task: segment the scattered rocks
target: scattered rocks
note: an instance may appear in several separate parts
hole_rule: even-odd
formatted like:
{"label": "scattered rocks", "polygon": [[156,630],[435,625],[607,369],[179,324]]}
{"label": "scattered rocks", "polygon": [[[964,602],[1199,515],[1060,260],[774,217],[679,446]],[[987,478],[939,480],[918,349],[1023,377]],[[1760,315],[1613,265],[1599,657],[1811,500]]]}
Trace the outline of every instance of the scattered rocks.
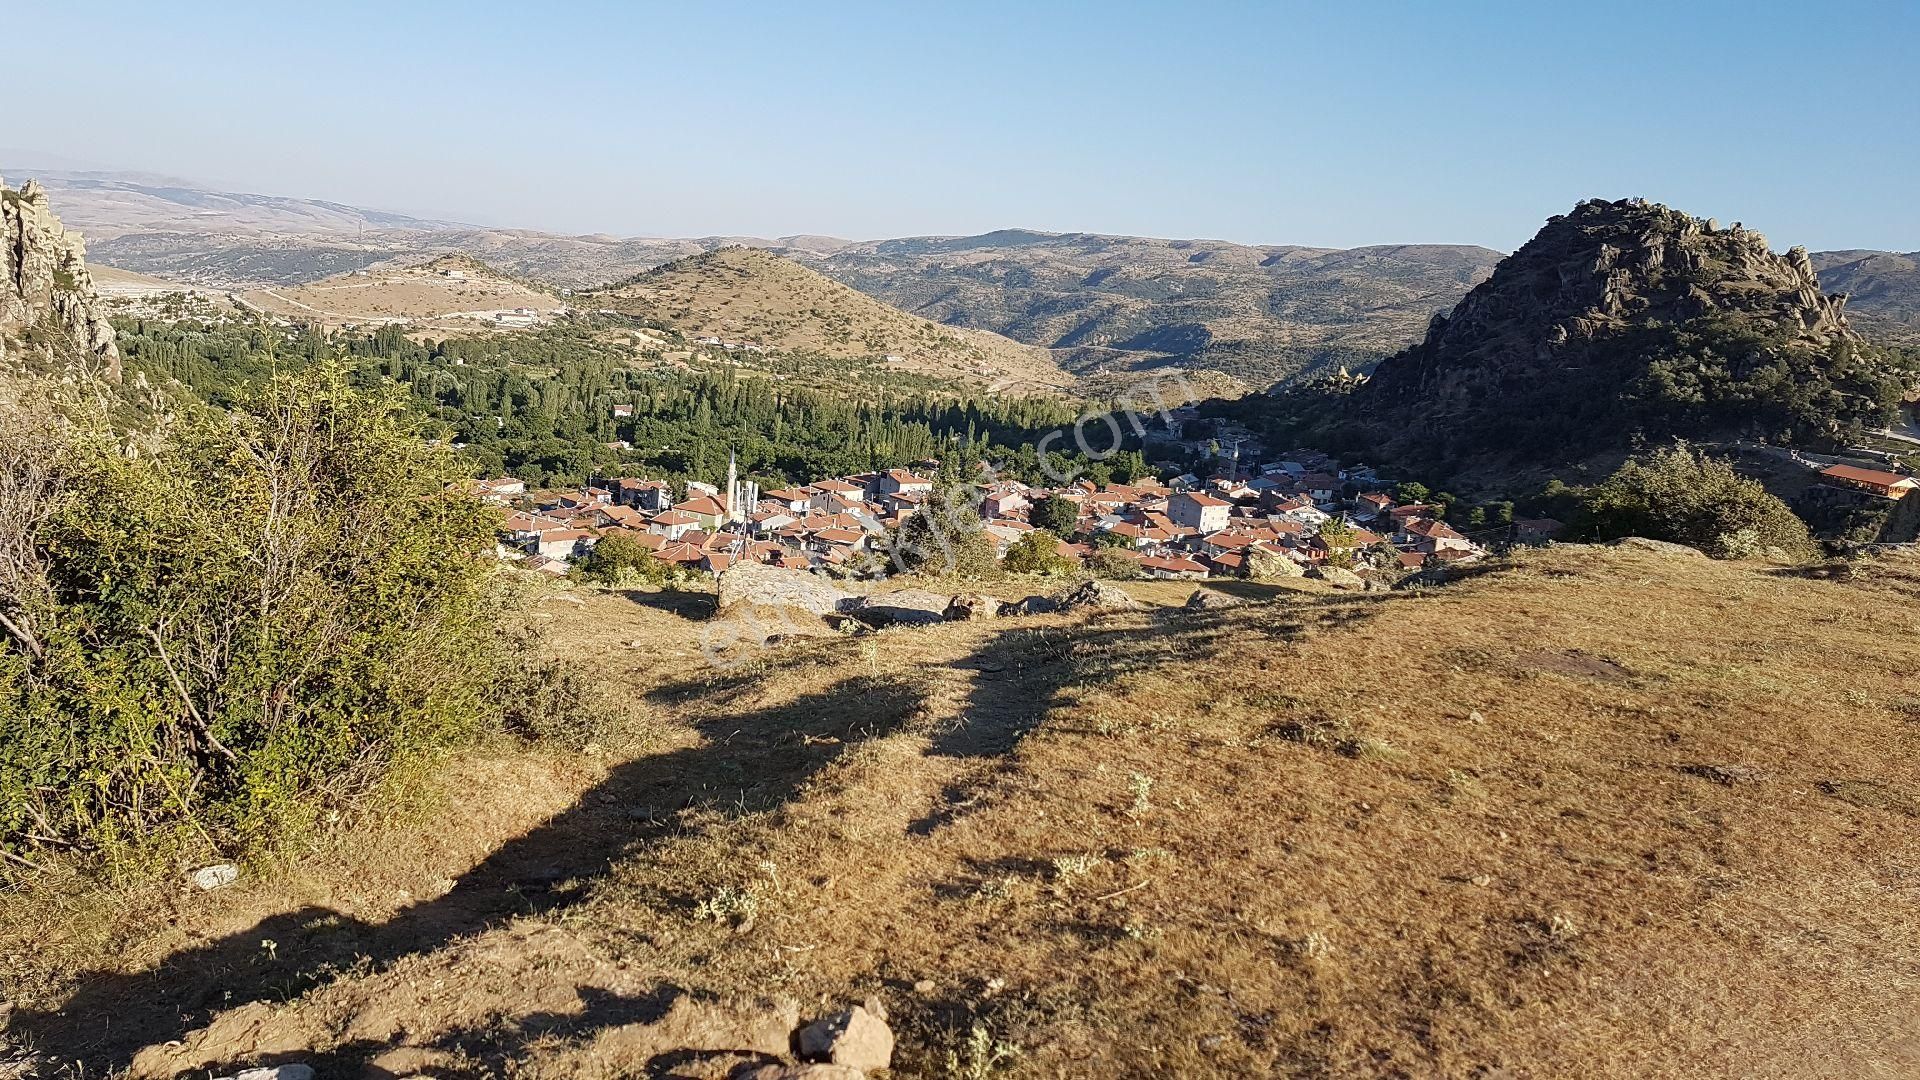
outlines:
{"label": "scattered rocks", "polygon": [[1309,579],[1318,580],[1336,589],[1349,590],[1360,590],[1365,588],[1366,581],[1353,571],[1344,568],[1322,564],[1309,567],[1302,576]]}
{"label": "scattered rocks", "polygon": [[1703,559],[1708,557],[1697,549],[1681,544],[1636,536],[1629,536],[1614,541],[1611,546],[1675,556]]}
{"label": "scattered rocks", "polygon": [[1216,610],[1244,606],[1248,601],[1238,597],[1212,590],[1202,589],[1195,591],[1188,599],[1184,605],[1187,610],[1194,611]]}
{"label": "scattered rocks", "polygon": [[1102,610],[1126,610],[1139,609],[1145,606],[1117,586],[1098,580],[1089,580],[1056,596],[1055,600],[1058,610],[1067,611],[1083,608],[1090,608]]}
{"label": "scattered rocks", "polygon": [[855,1006],[811,1024],[798,1033],[798,1049],[801,1057],[848,1067],[862,1072],[886,1068],[890,1065],[895,1040],[885,1020],[885,1009],[877,1000],[870,998],[864,1006]]}
{"label": "scattered rocks", "polygon": [[1754,767],[1736,764],[1695,763],[1679,766],[1680,772],[1702,778],[1720,784],[1730,786],[1738,784],[1757,784],[1765,779],[1764,773]]}
{"label": "scattered rocks", "polygon": [[205,891],[217,890],[235,882],[239,876],[239,869],[235,864],[221,863],[200,868],[191,872],[188,876],[189,881],[195,886]]}

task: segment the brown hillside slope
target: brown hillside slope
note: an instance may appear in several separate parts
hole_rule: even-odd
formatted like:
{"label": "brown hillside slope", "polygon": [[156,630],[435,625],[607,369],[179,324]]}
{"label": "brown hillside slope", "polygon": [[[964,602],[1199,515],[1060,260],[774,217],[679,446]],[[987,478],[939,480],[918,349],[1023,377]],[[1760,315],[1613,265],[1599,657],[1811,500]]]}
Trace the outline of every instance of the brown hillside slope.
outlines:
{"label": "brown hillside slope", "polygon": [[791,647],[731,673],[699,668],[694,618],[612,595],[553,608],[569,651],[632,686],[658,727],[648,749],[578,762],[469,764],[448,781],[459,801],[419,830],[366,837],[354,862],[302,862],[283,881],[188,897],[79,937],[77,907],[7,929],[15,1038],[101,1070],[137,1057],[136,1076],[299,1059],[332,1076],[720,1076],[735,1061],[661,1016],[671,1001],[791,994],[809,1017],[848,999],[883,998],[900,1039],[894,1076],[1908,1077],[1920,1066],[1920,696],[1908,673],[1920,666],[1920,561],[1874,562],[1845,577],[1620,549],[1564,548],[1431,592],[1383,596],[1290,591],[1272,602],[1197,616],[1162,610],[954,625]]}
{"label": "brown hillside slope", "polygon": [[672,262],[583,300],[583,305],[610,307],[663,322],[691,336],[714,336],[730,342],[757,343],[776,350],[817,352],[835,358],[879,360],[888,354],[902,357],[902,368],[922,374],[1012,389],[1034,390],[1069,386],[1073,379],[1059,370],[1045,352],[988,332],[951,328],[905,313],[786,259],[754,248],[727,247]]}
{"label": "brown hillside slope", "polygon": [[444,255],[420,264],[351,272],[300,285],[261,288],[242,294],[248,306],[290,319],[318,321],[328,326],[395,323],[453,333],[472,332],[495,326],[495,313],[524,309],[546,317],[566,306],[554,293],[499,274],[480,261],[465,255]]}

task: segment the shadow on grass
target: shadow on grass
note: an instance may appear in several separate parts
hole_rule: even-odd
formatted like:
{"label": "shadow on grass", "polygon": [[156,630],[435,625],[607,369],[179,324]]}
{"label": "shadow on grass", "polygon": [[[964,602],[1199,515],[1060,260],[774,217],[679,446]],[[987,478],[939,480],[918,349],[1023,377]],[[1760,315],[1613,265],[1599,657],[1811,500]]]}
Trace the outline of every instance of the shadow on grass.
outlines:
{"label": "shadow on grass", "polygon": [[703,621],[714,613],[718,598],[714,593],[691,591],[626,589],[617,593],[623,598],[639,606],[661,611],[692,621]]}
{"label": "shadow on grass", "polygon": [[130,975],[108,971],[82,975],[72,996],[57,1011],[15,1011],[9,1033],[59,1064],[83,1063],[87,1075],[122,1069],[143,1046],[174,1040],[207,1023],[215,1013],[255,1001],[290,999],[344,974],[377,971],[404,957],[427,953],[513,917],[559,911],[582,901],[615,864],[680,831],[678,811],[696,809],[728,819],[776,808],[789,800],[812,775],[861,739],[884,736],[922,713],[923,699],[907,682],[858,676],[776,707],[742,713],[718,713],[697,726],[707,739],[698,747],[649,756],[621,765],[568,809],[500,848],[459,878],[445,895],[412,905],[377,925],[317,906],[274,916],[242,931],[175,953],[150,971]]}
{"label": "shadow on grass", "polygon": [[[920,679],[861,674],[775,707],[733,712],[724,699],[800,666],[846,663],[859,643],[824,642],[804,648],[774,650],[745,670],[706,673],[658,687],[647,696],[654,702],[705,699],[702,745],[624,763],[569,808],[500,848],[459,878],[449,891],[375,924],[317,906],[277,915],[237,933],[173,954],[151,971],[131,975],[107,971],[81,976],[71,997],[58,1010],[14,1013],[10,1033],[58,1064],[83,1063],[86,1075],[121,1070],[142,1047],[182,1038],[222,1012],[251,1002],[289,1000],[341,977],[375,972],[516,917],[561,911],[583,902],[614,866],[684,832],[680,810],[699,810],[699,819],[723,821],[784,806],[821,769],[864,740],[883,737],[922,720],[928,707]],[[1291,640],[1340,629],[1378,614],[1395,598],[1378,595],[1317,596],[1172,618],[1126,613],[1064,624],[1010,625],[949,666],[975,672],[955,719],[934,733],[931,754],[978,760],[986,766],[947,791],[908,831],[925,836],[966,811],[1021,738],[1081,692],[1115,682],[1132,672],[1204,659],[1261,640]],[[509,1074],[539,1046],[584,1041],[603,1028],[645,1021],[682,991],[668,986],[642,1000],[600,996],[580,1014],[526,1017],[440,1037],[433,1045],[488,1063],[477,1075]],[[315,1065],[323,1076],[370,1075],[369,1062],[398,1043],[352,1043],[325,1051],[291,1053],[221,1069],[297,1060]],[[664,1058],[647,1075],[667,1075],[672,1063]],[[465,1076],[427,1069],[421,1075]]]}

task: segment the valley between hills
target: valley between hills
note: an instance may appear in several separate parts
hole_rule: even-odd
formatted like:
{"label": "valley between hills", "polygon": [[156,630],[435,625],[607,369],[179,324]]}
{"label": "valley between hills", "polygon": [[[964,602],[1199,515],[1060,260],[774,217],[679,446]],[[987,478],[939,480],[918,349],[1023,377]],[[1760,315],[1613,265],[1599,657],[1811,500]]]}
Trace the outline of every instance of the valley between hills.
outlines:
{"label": "valley between hills", "polygon": [[[1215,1076],[1908,1078],[1920,1068],[1919,534],[1907,256],[1777,250],[1763,235],[1643,199],[1581,201],[1511,254],[1430,245],[1342,251],[1011,231],[974,238],[639,241],[517,233],[92,176],[0,189],[0,1079],[671,1077],[683,1080]],[[1122,396],[1144,383],[1186,391],[1150,407]],[[1111,419],[1111,447],[1072,439],[1094,417]]]}

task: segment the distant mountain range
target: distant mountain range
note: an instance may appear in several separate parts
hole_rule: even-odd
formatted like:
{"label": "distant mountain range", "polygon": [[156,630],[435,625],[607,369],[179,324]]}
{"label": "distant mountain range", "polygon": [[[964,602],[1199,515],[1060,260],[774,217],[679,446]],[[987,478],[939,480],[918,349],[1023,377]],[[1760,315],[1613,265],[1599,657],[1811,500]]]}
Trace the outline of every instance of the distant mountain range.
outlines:
{"label": "distant mountain range", "polygon": [[[1501,253],[1467,245],[1405,245],[1342,249],[1010,230],[963,237],[918,237],[858,242],[823,236],[666,238],[560,235],[422,219],[327,202],[202,190],[160,177],[94,172],[39,173],[66,220],[87,236],[94,261],[195,284],[235,288],[297,284],[364,267],[413,265],[448,252],[469,254],[509,274],[572,289],[598,287],[692,255],[735,246],[765,249],[806,265],[911,314],[1053,350],[1055,363],[1070,372],[1112,380],[1173,366],[1205,371],[1245,389],[1340,367],[1361,371],[1420,338],[1433,314],[1450,308],[1490,274]],[[1920,343],[1920,254],[1841,250],[1811,255],[1824,287],[1854,294],[1849,313],[1862,333],[1894,342]]]}
{"label": "distant mountain range", "polygon": [[[68,225],[96,243],[129,233],[158,231],[238,234],[351,235],[364,230],[438,230],[471,228],[457,223],[428,220],[325,201],[205,190],[169,178],[137,174],[78,171],[32,171],[19,177],[37,179],[48,191]],[[0,164],[0,175],[11,175],[12,171]]]}

